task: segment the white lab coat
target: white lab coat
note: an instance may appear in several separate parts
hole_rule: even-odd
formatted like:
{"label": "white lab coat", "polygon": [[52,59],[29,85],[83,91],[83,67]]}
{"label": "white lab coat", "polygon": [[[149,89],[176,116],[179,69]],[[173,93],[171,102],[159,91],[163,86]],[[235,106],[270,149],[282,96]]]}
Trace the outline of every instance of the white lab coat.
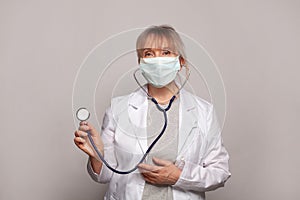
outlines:
{"label": "white lab coat", "polygon": [[[179,180],[173,186],[173,200],[189,199],[194,200],[205,200],[205,191],[213,190],[224,185],[225,181],[231,176],[228,167],[229,156],[222,143],[221,132],[212,103],[211,104],[183,89],[180,92],[179,119],[178,154],[175,165],[182,170]],[[106,111],[103,121],[101,135],[103,141],[105,146],[104,151],[104,156],[110,165],[121,170],[128,170],[135,166],[147,148],[146,128],[148,103],[147,96],[143,90],[140,88],[128,95],[113,98],[110,106]],[[112,199],[141,200],[145,182],[138,170],[128,175],[122,175],[114,173],[107,168],[104,164],[99,175],[93,172],[90,162],[88,160],[88,171],[93,180],[102,183],[109,183],[109,188],[105,195],[106,200]],[[147,90],[147,85],[142,86]]]}

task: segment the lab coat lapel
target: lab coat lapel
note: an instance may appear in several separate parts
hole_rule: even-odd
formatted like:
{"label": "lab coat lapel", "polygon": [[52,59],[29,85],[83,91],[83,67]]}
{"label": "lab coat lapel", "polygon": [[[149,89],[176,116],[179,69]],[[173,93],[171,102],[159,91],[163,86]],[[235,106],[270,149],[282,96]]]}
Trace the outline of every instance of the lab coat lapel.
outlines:
{"label": "lab coat lapel", "polygon": [[186,147],[190,146],[187,144],[191,143],[193,137],[191,134],[192,129],[196,127],[197,127],[197,118],[196,111],[197,111],[196,107],[196,103],[192,95],[183,89],[180,92],[180,100],[179,121],[179,128],[178,149],[178,156]]}
{"label": "lab coat lapel", "polygon": [[[128,113],[131,126],[131,129],[136,137],[140,151],[140,153],[145,153],[148,147],[147,140],[147,120],[148,102],[148,98],[144,91],[140,88],[138,88],[129,98],[129,102]],[[144,88],[147,92],[147,85],[143,85]]]}

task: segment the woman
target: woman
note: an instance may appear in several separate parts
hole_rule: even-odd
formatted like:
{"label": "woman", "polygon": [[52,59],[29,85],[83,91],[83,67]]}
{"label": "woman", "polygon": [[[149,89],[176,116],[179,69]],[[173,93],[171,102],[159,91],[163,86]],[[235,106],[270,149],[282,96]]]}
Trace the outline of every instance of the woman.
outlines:
{"label": "woman", "polygon": [[[205,199],[205,192],[222,186],[230,176],[228,165],[229,156],[222,143],[221,132],[216,116],[213,105],[183,89],[181,85],[175,80],[178,71],[187,66],[183,43],[177,32],[170,26],[163,25],[150,27],[140,34],[136,42],[138,61],[142,73],[148,83],[130,94],[112,99],[111,106],[106,110],[102,125],[101,136],[89,122],[80,122],[79,130],[75,132],[74,143],[89,156],[87,168],[90,175],[95,181],[102,183],[109,183],[109,188],[105,195],[105,199],[172,199],[176,200],[187,199]],[[151,151],[145,162],[140,164],[137,173],[122,175],[113,172],[99,160],[87,140],[87,132],[90,132],[99,150],[112,167],[120,169],[128,169],[128,166],[134,166],[153,141],[157,135],[152,135],[156,130],[160,130],[163,125],[164,119],[162,114],[148,96],[155,98],[161,108],[166,108],[169,104],[170,99],[175,96],[171,106],[167,112],[168,124],[164,134]]]}

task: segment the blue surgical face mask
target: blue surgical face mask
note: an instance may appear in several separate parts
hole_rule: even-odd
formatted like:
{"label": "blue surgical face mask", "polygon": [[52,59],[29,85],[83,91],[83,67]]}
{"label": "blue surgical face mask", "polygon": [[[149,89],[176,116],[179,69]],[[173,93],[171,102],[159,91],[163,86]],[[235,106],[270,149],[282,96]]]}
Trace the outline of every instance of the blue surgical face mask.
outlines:
{"label": "blue surgical face mask", "polygon": [[174,80],[177,74],[178,70],[180,70],[180,65],[179,56],[175,57],[163,57],[145,58],[141,58],[140,61],[140,68],[142,72],[142,74],[148,82],[149,83],[153,85],[155,87],[160,88],[165,86],[169,83]]}

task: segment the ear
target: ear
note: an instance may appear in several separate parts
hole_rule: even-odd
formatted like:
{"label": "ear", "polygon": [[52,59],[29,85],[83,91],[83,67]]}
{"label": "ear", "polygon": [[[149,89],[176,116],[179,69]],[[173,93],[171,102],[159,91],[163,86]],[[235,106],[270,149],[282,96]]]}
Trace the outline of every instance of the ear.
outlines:
{"label": "ear", "polygon": [[181,56],[179,57],[180,65],[180,71],[182,68],[182,66],[186,64],[186,63],[185,59]]}

